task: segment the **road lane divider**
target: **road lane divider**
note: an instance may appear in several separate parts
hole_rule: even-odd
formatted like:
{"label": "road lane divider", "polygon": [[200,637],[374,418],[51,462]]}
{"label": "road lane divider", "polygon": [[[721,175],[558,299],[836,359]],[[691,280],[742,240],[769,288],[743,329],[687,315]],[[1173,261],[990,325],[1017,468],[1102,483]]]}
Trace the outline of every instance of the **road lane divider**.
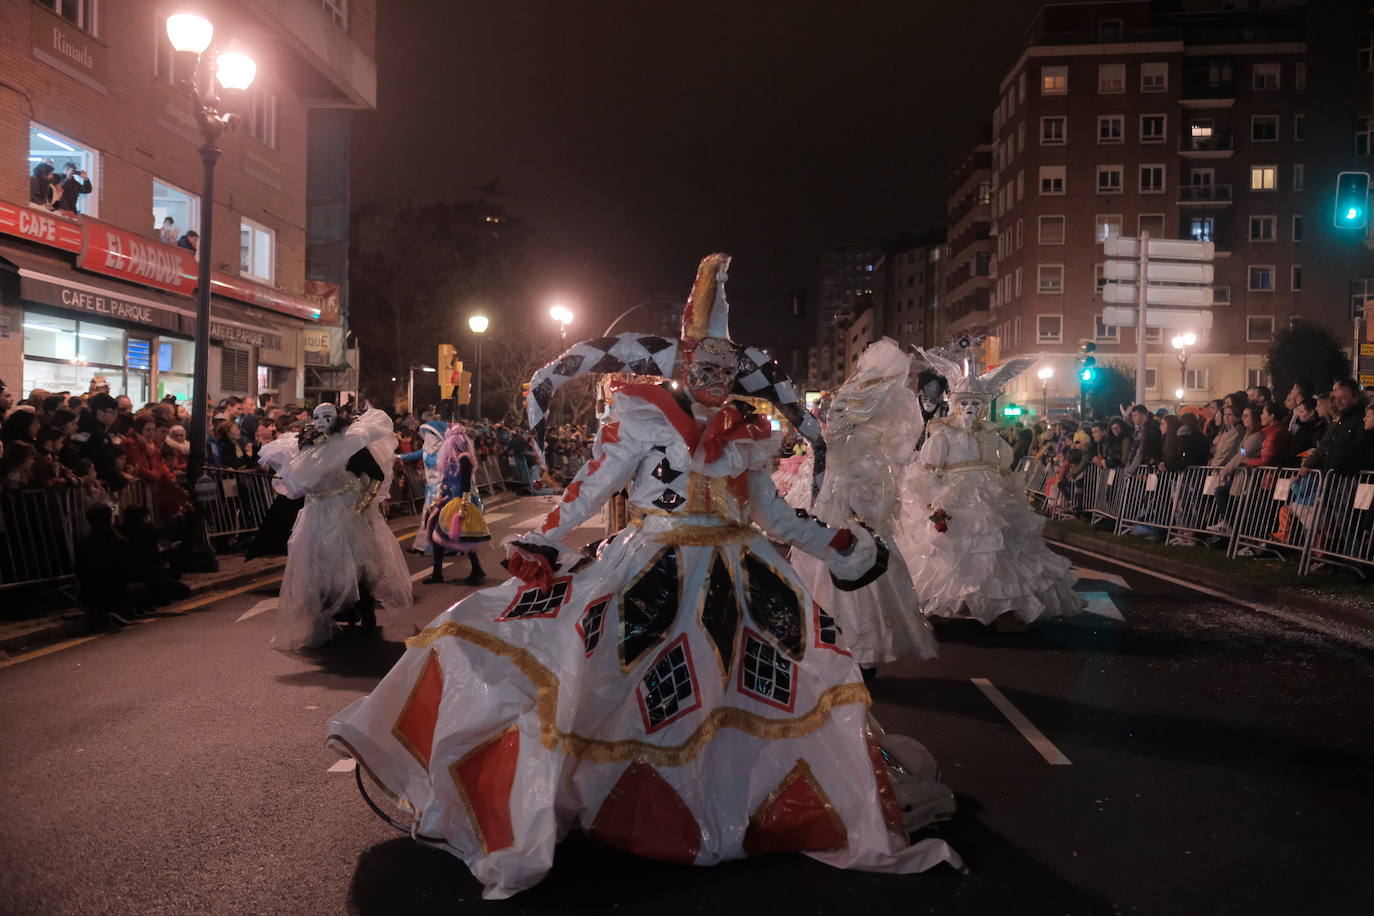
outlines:
{"label": "road lane divider", "polygon": [[971,681],[1050,765],[1063,766],[1072,766],[1071,761],[994,685],[986,678],[970,678]]}

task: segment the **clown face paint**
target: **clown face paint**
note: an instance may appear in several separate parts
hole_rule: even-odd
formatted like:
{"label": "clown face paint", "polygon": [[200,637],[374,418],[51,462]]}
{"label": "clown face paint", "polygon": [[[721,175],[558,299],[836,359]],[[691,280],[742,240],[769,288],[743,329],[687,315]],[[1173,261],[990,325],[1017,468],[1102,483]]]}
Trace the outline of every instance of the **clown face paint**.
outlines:
{"label": "clown face paint", "polygon": [[737,368],[737,356],[734,348],[728,341],[717,338],[704,338],[686,352],[683,363],[682,380],[692,400],[707,406],[718,407],[725,404],[734,381]]}

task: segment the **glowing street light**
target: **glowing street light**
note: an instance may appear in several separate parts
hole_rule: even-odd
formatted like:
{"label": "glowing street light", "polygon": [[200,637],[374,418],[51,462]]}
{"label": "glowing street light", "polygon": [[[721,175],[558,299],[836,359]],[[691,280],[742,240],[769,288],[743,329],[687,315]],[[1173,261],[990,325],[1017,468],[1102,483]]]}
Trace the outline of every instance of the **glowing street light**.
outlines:
{"label": "glowing street light", "polygon": [[1042,386],[1042,407],[1044,416],[1048,419],[1048,389],[1050,381],[1054,374],[1054,370],[1052,366],[1046,366],[1037,371],[1037,377],[1041,380]]}
{"label": "glowing street light", "polygon": [[1173,337],[1171,342],[1177,353],[1180,372],[1180,387],[1178,396],[1181,401],[1183,396],[1182,391],[1187,388],[1186,377],[1186,369],[1190,348],[1196,344],[1198,339],[1194,332],[1187,331]]}
{"label": "glowing street light", "polygon": [[476,338],[476,367],[474,375],[474,397],[471,404],[471,415],[473,420],[481,420],[481,406],[482,402],[481,393],[482,362],[481,351],[483,336],[489,326],[489,320],[485,315],[475,314],[468,318],[468,325]]}

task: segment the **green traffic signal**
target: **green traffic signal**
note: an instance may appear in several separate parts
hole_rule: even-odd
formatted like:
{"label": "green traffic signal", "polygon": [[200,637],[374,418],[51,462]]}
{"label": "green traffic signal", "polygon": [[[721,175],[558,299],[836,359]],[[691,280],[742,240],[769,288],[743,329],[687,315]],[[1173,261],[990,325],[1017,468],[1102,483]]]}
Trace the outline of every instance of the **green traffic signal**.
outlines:
{"label": "green traffic signal", "polygon": [[1086,366],[1079,372],[1080,379],[1084,382],[1092,382],[1095,376],[1095,370]]}
{"label": "green traffic signal", "polygon": [[1002,411],[1003,415],[1009,417],[1017,417],[1022,416],[1023,410],[1020,406],[1013,404],[1007,404]]}
{"label": "green traffic signal", "polygon": [[1345,171],[1338,174],[1333,217],[1333,223],[1337,229],[1366,229],[1368,222],[1368,202],[1370,183],[1370,175],[1366,172]]}
{"label": "green traffic signal", "polygon": [[1094,381],[1096,373],[1096,357],[1088,356],[1083,359],[1079,372],[1079,378],[1084,383],[1090,383]]}

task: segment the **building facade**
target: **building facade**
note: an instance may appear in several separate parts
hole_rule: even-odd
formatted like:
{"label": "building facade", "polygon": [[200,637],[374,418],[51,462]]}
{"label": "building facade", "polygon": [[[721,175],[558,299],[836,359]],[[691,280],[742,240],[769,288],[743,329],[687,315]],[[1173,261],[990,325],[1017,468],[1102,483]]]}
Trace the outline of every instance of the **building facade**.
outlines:
{"label": "building facade", "polygon": [[979,143],[967,154],[953,174],[947,205],[948,260],[944,276],[943,333],[948,336],[959,334],[984,335],[988,329],[992,257],[992,174],[991,143]]}
{"label": "building facade", "polygon": [[[200,229],[202,141],[165,30],[166,5],[105,0],[0,0],[0,154],[0,268],[0,375],[12,389],[85,392],[96,375],[136,402],[190,397],[196,322],[194,299],[199,267],[188,231]],[[309,162],[312,115],[375,106],[375,4],[369,0],[229,0],[201,5],[221,39],[250,54],[258,66],[239,128],[222,136],[215,191],[212,273],[209,397],[266,395],[283,403],[304,397],[309,366],[337,368],[344,364],[342,321],[347,301],[336,253],[346,250],[347,170],[315,176]],[[91,182],[73,211],[51,210],[44,182],[45,163],[64,173],[68,161]],[[322,194],[343,207],[343,239],[311,209]]]}
{"label": "building facade", "polygon": [[[1099,361],[1134,371],[1137,330],[1102,323],[1103,239],[1113,235],[1209,240],[1217,246],[1211,328],[1200,328],[1184,372],[1170,341],[1176,332],[1147,329],[1146,398],[1153,403],[1197,402],[1265,381],[1264,357],[1276,332],[1298,317],[1320,321],[1344,340],[1351,337],[1352,305],[1373,291],[1374,261],[1364,239],[1334,228],[1331,210],[1337,172],[1370,169],[1372,18],[1362,6],[1273,1],[1251,10],[1211,9],[1220,3],[1186,3],[1160,13],[1150,2],[1047,4],[1031,28],[1027,48],[1004,76],[993,118],[992,171],[993,272],[989,322],[1001,357],[1044,351],[1055,369],[1049,397],[1071,404],[1078,396],[1074,359],[1084,341],[1096,343]],[[1040,396],[1039,379],[1022,377],[1009,396],[1033,403]]]}
{"label": "building facade", "polygon": [[808,376],[813,386],[825,388],[834,387],[844,380],[846,372],[846,356],[845,331],[856,315],[871,306],[874,289],[874,268],[880,254],[877,246],[864,243],[848,243],[832,247],[823,254],[819,269],[815,333],[815,342],[808,359]]}

